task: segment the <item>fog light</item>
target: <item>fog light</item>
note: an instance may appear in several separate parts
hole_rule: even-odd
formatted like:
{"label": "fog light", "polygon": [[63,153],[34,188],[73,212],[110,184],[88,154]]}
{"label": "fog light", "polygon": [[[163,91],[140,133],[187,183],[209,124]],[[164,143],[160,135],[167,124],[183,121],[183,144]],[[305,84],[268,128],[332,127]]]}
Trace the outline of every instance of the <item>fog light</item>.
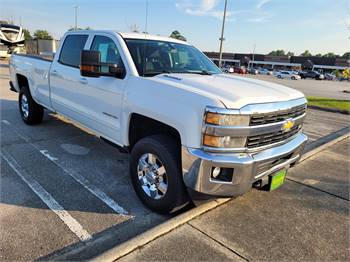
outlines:
{"label": "fog light", "polygon": [[219,175],[221,171],[221,168],[219,167],[215,167],[212,172],[212,176],[215,178],[217,178]]}

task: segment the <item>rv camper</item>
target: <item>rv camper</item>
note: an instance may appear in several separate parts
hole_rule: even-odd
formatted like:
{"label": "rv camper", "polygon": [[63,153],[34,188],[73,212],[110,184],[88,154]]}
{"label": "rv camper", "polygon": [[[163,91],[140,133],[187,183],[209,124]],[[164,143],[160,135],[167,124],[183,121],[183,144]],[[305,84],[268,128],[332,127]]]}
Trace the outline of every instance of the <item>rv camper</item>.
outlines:
{"label": "rv camper", "polygon": [[20,49],[19,48],[24,46],[24,34],[22,28],[22,27],[10,24],[2,23],[0,25],[0,57],[6,57],[10,55],[11,53],[16,52]]}

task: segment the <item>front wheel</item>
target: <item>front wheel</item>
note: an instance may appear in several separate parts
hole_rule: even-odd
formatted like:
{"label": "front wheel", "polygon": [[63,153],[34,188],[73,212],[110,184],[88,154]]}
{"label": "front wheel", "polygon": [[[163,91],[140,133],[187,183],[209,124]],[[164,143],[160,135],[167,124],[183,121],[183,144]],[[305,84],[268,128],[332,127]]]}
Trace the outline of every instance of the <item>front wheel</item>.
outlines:
{"label": "front wheel", "polygon": [[182,178],[180,160],[180,149],[174,139],[163,135],[156,135],[144,138],[137,142],[131,152],[130,165],[130,174],[134,188],[141,201],[153,211],[163,214],[168,214],[179,210],[188,205],[190,201],[187,191]]}
{"label": "front wheel", "polygon": [[42,121],[44,113],[44,108],[40,105],[35,102],[32,97],[30,93],[29,88],[25,87],[20,88],[19,97],[19,109],[21,116],[22,119],[26,124],[31,125],[39,124]]}
{"label": "front wheel", "polygon": [[281,75],[277,75],[277,78],[281,79],[283,77]]}
{"label": "front wheel", "polygon": [[296,80],[296,77],[292,76],[291,78],[292,80]]}

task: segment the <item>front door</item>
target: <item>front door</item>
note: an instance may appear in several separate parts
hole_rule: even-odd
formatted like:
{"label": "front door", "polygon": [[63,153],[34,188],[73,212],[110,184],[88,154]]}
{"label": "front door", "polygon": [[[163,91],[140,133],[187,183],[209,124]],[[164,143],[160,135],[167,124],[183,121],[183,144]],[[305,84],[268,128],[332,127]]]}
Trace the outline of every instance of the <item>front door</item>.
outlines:
{"label": "front door", "polygon": [[[117,143],[121,140],[121,112],[124,89],[127,81],[125,77],[119,78],[112,76],[101,76],[99,77],[83,77],[83,82],[79,85],[80,95],[81,93],[80,101],[83,101],[84,113],[91,121],[91,127],[102,135]],[[101,62],[111,64],[116,64],[120,67],[124,67],[120,52],[117,46],[118,42],[113,40],[109,35],[99,35],[94,36],[91,45],[90,50],[99,51],[101,54]],[[101,67],[101,71],[105,71],[108,72],[108,67]]]}

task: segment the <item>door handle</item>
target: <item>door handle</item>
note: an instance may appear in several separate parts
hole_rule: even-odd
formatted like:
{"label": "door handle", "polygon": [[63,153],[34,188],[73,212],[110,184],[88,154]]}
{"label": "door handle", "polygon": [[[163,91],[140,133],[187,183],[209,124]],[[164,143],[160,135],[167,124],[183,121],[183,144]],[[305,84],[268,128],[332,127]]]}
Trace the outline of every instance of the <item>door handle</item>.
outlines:
{"label": "door handle", "polygon": [[57,70],[54,70],[50,72],[50,75],[53,76],[58,76],[58,74]]}
{"label": "door handle", "polygon": [[82,84],[88,84],[88,80],[85,78],[80,78],[79,82]]}

